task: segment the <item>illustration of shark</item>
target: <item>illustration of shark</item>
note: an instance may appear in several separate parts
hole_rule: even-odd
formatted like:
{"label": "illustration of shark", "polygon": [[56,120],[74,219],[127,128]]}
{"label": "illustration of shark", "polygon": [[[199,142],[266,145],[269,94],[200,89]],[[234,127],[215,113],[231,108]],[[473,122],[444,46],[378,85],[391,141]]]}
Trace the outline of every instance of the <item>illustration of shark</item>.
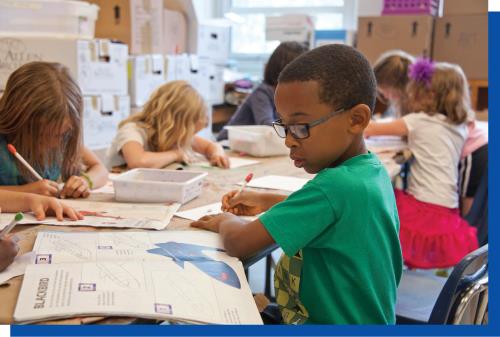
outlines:
{"label": "illustration of shark", "polygon": [[241,285],[238,277],[235,271],[228,265],[225,262],[213,260],[208,256],[203,253],[203,251],[225,251],[222,249],[185,243],[173,242],[166,242],[164,243],[155,243],[156,246],[161,247],[148,250],[149,253],[156,254],[172,258],[175,263],[182,268],[184,268],[184,263],[187,262],[191,263],[204,273],[213,278],[230,286],[240,289]]}

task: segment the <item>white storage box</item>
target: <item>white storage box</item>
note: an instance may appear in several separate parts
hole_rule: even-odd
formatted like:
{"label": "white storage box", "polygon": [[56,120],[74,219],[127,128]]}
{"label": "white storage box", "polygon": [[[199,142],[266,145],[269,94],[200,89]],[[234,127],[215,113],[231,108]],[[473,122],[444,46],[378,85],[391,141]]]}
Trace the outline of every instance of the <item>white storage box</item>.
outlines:
{"label": "white storage box", "polygon": [[115,198],[117,201],[130,202],[174,202],[185,203],[195,198],[201,194],[204,177],[208,174],[205,172],[185,171],[158,169],[133,169],[112,179],[115,191]]}
{"label": "white storage box", "polygon": [[250,126],[227,126],[224,128],[228,129],[228,137],[231,150],[243,152],[253,156],[260,157],[286,155],[289,153],[289,149],[285,145],[285,141],[277,135],[272,126],[252,125]]}
{"label": "white storage box", "polygon": [[121,121],[129,116],[130,112],[130,100],[128,96],[100,95],[102,96],[84,96],[83,121],[83,136],[85,146],[93,150],[103,149],[109,147],[117,131],[118,125]]}
{"label": "white storage box", "polygon": [[198,33],[198,39],[197,54],[201,57],[205,57],[210,59],[218,64],[225,65],[229,57],[230,53],[231,26],[224,21],[215,19],[200,23]]}
{"label": "white storage box", "polygon": [[124,96],[128,94],[127,67],[128,49],[125,44],[113,43],[108,40],[81,40],[57,38],[25,37],[0,37],[0,91],[4,90],[7,80],[11,73],[24,64],[34,61],[58,62],[68,67],[73,77],[79,85],[83,95],[95,95],[108,94]]}
{"label": "white storage box", "polygon": [[167,74],[165,70],[165,60],[163,55],[155,54],[151,55],[134,56],[129,58],[129,92],[132,106],[137,107],[143,106],[156,88],[167,82]]}
{"label": "white storage box", "polygon": [[82,1],[40,0],[32,0],[14,1],[0,1],[0,35],[21,35],[81,38],[88,39],[94,38],[95,24],[98,15],[99,7],[95,5]]}

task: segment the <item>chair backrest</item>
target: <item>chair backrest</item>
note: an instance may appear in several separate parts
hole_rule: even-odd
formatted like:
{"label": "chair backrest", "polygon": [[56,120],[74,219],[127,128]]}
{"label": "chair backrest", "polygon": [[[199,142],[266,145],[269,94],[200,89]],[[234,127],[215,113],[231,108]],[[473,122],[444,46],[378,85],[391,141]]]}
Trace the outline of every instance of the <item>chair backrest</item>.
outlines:
{"label": "chair backrest", "polygon": [[429,319],[429,324],[453,324],[457,311],[460,307],[460,299],[477,284],[484,284],[484,280],[488,278],[488,245],[485,245],[464,257],[454,268],[439,295],[433,309]]}
{"label": "chair backrest", "polygon": [[471,208],[465,218],[469,224],[477,228],[477,234],[478,238],[479,246],[482,246],[488,243],[488,168],[486,168],[484,172],[477,190],[474,196],[474,200]]}

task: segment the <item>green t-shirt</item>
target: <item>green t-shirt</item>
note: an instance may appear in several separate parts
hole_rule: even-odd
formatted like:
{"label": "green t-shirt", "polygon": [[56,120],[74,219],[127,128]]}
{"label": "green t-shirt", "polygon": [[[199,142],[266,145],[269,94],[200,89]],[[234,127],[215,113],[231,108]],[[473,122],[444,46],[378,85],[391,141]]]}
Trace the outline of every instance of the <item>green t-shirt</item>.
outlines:
{"label": "green t-shirt", "polygon": [[386,170],[374,154],[369,153],[351,158],[337,167],[322,170],[300,190],[292,194],[283,202],[276,205],[261,216],[260,220],[273,238],[285,252],[277,266],[275,276],[276,296],[285,323],[374,324],[393,324],[395,320],[396,291],[402,272],[402,258],[398,235],[399,222],[393,190]]}

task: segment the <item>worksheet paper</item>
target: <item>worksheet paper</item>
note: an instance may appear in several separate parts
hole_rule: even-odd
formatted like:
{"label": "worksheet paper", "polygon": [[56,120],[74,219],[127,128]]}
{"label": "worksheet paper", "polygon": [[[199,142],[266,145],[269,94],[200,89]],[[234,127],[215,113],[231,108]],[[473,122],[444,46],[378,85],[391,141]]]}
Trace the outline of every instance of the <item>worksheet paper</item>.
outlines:
{"label": "worksheet paper", "polygon": [[[23,220],[18,224],[44,224],[51,225],[74,226],[108,227],[129,228],[152,229],[160,230],[165,228],[169,223],[174,214],[180,207],[180,203],[174,203],[169,205],[163,204],[133,203],[102,202],[78,199],[77,200],[69,199],[63,201],[84,215],[84,220],[72,221],[66,218],[62,221],[58,221],[55,217],[48,217],[43,220],[37,220],[33,214],[26,213]],[[11,213],[0,213],[0,228],[5,227],[14,218],[15,214]]]}
{"label": "worksheet paper", "polygon": [[[221,209],[222,205],[221,201],[216,203],[210,204],[203,206],[183,211],[177,212],[176,211],[175,216],[186,219],[194,221],[199,220],[201,217],[209,215],[215,215],[223,213]],[[258,218],[255,216],[241,216],[241,218],[252,221]]]}
{"label": "worksheet paper", "polygon": [[[271,175],[252,179],[247,185],[247,187],[262,188],[267,189],[271,189],[295,192],[303,187],[310,179],[285,176]],[[243,181],[238,184],[243,186]]]}
{"label": "worksheet paper", "polygon": [[[243,158],[239,157],[229,157],[230,165],[230,169],[234,169],[247,166],[255,165],[260,163],[260,161],[256,160]],[[209,162],[205,161],[199,161],[201,162],[196,162],[192,164],[189,165],[191,166],[206,167],[213,167]]]}
{"label": "worksheet paper", "polygon": [[34,253],[30,252],[22,255],[16,256],[12,264],[10,265],[4,270],[0,274],[0,285],[3,284],[12,278],[24,274],[26,269],[27,265],[34,263]]}
{"label": "worksheet paper", "polygon": [[241,263],[238,259],[225,254],[219,234],[203,231],[169,231],[153,232],[115,231],[111,232],[39,232],[33,250],[35,254],[35,263],[27,266],[13,319],[18,322],[29,322],[75,316],[121,316],[220,324],[263,324],[256,306]]}
{"label": "worksheet paper", "polygon": [[366,145],[369,150],[375,153],[388,152],[396,152],[401,151],[408,148],[408,144],[400,137],[396,136],[373,136],[366,139],[365,140]]}

